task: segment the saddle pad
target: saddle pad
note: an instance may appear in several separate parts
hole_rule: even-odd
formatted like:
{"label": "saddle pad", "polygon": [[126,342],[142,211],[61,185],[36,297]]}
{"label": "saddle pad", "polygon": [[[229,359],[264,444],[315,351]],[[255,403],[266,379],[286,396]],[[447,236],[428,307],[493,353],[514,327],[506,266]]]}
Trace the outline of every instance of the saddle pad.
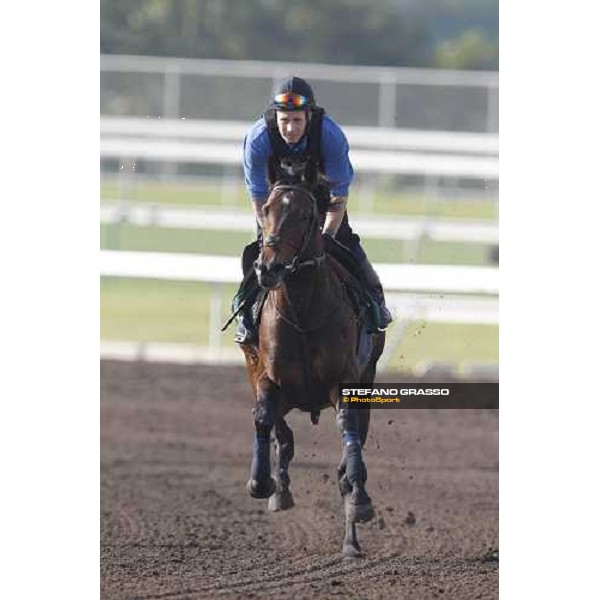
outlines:
{"label": "saddle pad", "polygon": [[357,319],[360,324],[365,324],[368,334],[378,332],[379,320],[379,312],[376,300],[372,297],[360,278],[356,277],[346,266],[346,264],[340,262],[337,256],[328,254],[332,268],[334,272],[341,282],[345,290],[347,296],[354,310]]}

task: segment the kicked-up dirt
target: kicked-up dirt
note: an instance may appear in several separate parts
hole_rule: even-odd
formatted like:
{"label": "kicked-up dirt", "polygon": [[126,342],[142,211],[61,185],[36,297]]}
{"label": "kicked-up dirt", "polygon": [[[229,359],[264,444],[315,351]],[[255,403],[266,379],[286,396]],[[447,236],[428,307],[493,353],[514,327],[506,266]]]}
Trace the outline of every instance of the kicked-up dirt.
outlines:
{"label": "kicked-up dirt", "polygon": [[266,500],[251,499],[244,488],[249,476],[253,432],[252,395],[243,368],[104,361],[101,366],[101,596],[106,599],[287,598],[295,600],[339,597],[361,599],[498,598],[498,410],[374,410],[364,455],[368,469],[367,488],[377,510],[374,521],[356,526],[365,557],[352,560],[340,556],[344,527],[342,503],[335,476],[342,446],[332,410],[322,412],[319,426],[312,425],[308,414],[292,412],[287,419],[295,435],[295,456],[290,469],[295,506],[286,512],[268,513]]}

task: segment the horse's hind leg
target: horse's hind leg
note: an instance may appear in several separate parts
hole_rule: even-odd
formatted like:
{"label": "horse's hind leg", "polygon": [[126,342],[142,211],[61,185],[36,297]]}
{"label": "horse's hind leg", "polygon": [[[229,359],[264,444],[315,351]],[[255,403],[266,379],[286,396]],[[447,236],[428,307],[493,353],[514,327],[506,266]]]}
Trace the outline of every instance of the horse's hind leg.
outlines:
{"label": "horse's hind leg", "polygon": [[289,465],[294,455],[294,440],[293,433],[283,418],[279,418],[275,424],[277,463],[277,470],[276,479],[277,487],[275,492],[269,499],[268,509],[271,511],[279,511],[291,508],[294,504],[293,498],[289,488],[290,484],[290,480],[288,472]]}
{"label": "horse's hind leg", "polygon": [[371,520],[375,514],[370,498],[366,492],[365,485],[367,478],[366,466],[362,458],[361,432],[359,411],[364,409],[343,406],[339,408],[336,419],[342,433],[343,451],[342,462],[340,466],[343,473],[339,473],[340,477],[340,489],[345,498],[346,504],[346,516],[354,522],[366,522]]}
{"label": "horse's hind leg", "polygon": [[374,516],[374,511],[372,503],[366,491],[367,470],[362,457],[362,440],[366,439],[366,432],[363,428],[368,427],[368,420],[361,418],[360,411],[365,409],[359,409],[355,407],[339,406],[336,419],[342,433],[343,449],[342,460],[338,468],[338,477],[341,493],[344,499],[346,522],[346,535],[342,549],[344,556],[351,557],[360,556],[361,550],[356,536],[355,523],[360,522],[369,522]]}
{"label": "horse's hind leg", "polygon": [[255,498],[267,498],[275,492],[276,484],[271,476],[270,457],[270,434],[276,419],[277,403],[279,392],[275,384],[266,378],[257,381],[257,401],[253,410],[256,430],[254,439],[251,472],[251,477],[246,487],[251,496]]}

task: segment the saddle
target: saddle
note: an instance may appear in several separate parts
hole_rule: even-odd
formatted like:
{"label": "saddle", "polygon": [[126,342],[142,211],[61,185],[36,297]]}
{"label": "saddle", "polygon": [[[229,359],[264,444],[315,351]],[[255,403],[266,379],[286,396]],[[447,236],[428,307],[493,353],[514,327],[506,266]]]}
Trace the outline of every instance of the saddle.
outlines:
{"label": "saddle", "polygon": [[364,323],[370,333],[378,332],[379,316],[379,311],[377,302],[371,295],[363,272],[357,260],[350,250],[344,245],[330,236],[324,236],[325,244],[325,251],[331,260],[334,272],[344,287],[347,296],[354,310],[356,318],[360,324]]}
{"label": "saddle", "polygon": [[373,346],[372,334],[379,332],[378,326],[380,321],[379,308],[376,299],[371,296],[364,274],[355,257],[348,248],[330,236],[325,236],[325,250],[330,259],[335,274],[342,284],[355,314],[359,329],[359,333],[355,350],[360,364],[364,366],[370,359]]}

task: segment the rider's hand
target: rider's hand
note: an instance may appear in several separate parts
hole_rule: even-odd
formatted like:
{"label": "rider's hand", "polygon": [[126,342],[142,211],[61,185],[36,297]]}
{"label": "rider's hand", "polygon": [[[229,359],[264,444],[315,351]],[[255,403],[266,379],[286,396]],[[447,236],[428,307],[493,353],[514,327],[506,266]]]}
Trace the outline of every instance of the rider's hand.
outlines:
{"label": "rider's hand", "polygon": [[322,235],[325,249],[326,251],[330,251],[331,247],[336,245],[335,238],[329,233],[323,233]]}

